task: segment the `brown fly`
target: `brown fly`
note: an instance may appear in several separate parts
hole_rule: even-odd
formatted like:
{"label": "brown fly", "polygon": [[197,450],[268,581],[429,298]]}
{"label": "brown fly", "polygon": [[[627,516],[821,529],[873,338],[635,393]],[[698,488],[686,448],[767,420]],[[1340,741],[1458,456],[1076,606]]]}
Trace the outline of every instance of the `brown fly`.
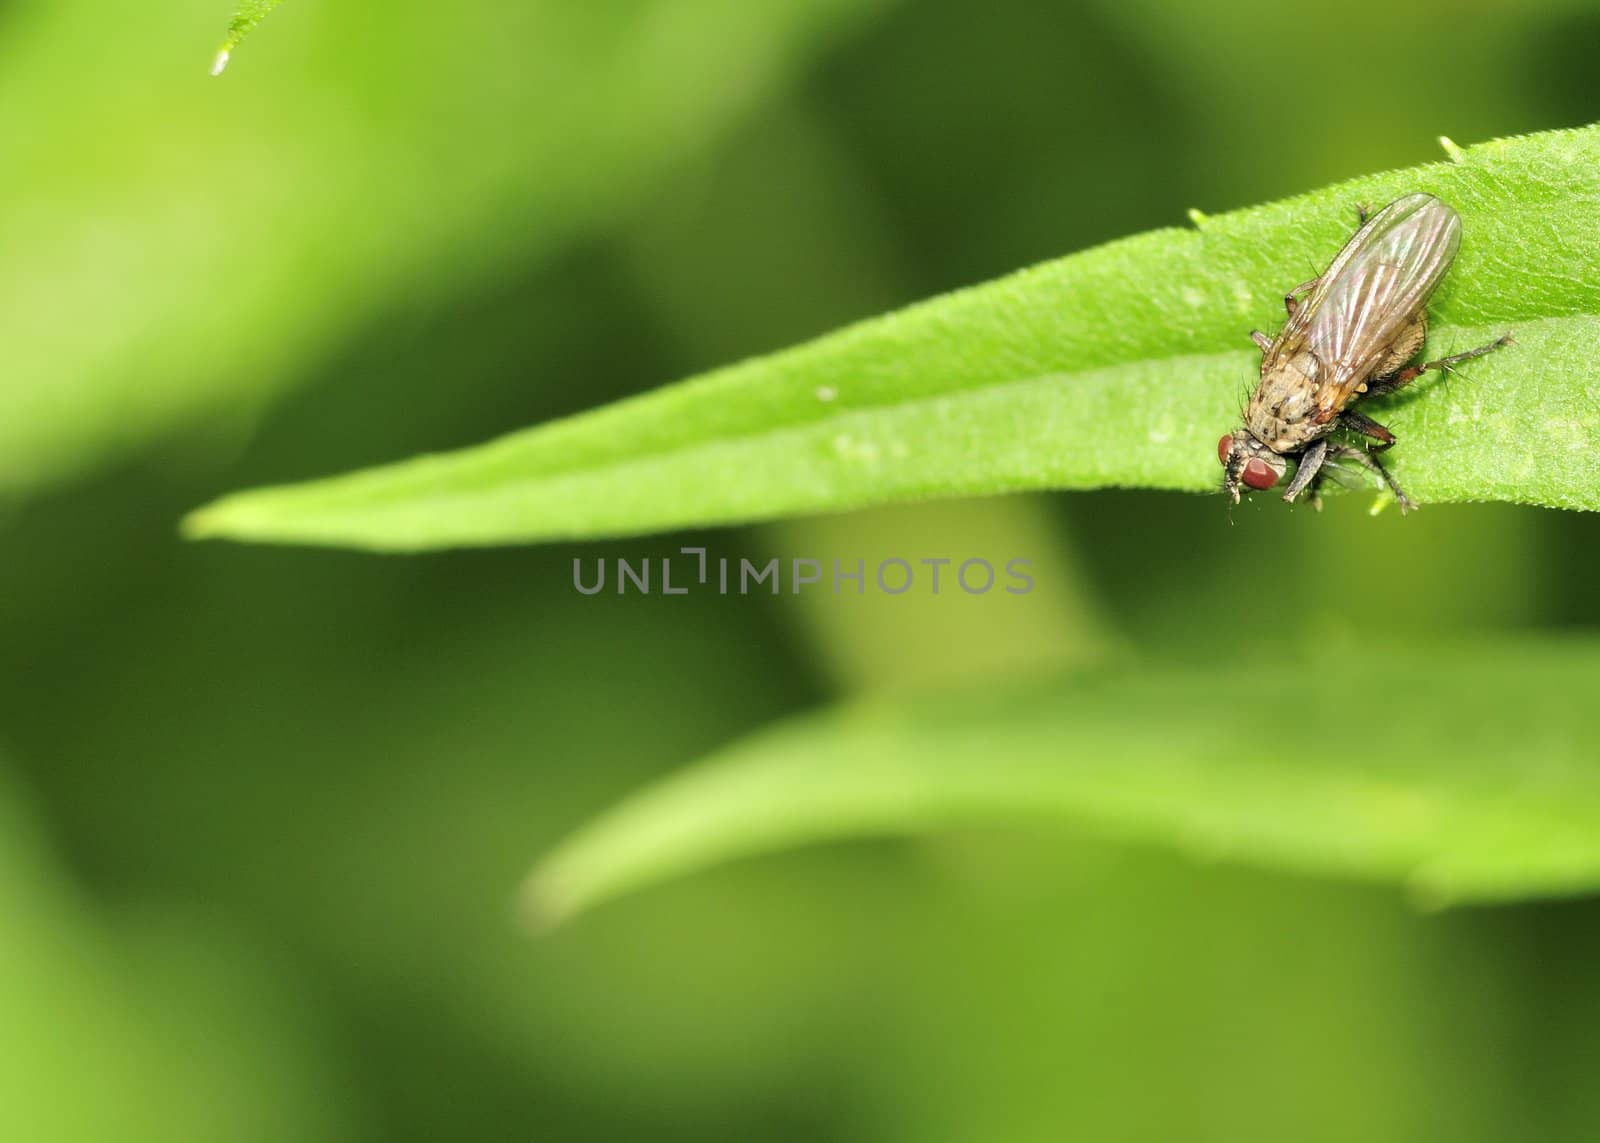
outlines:
{"label": "brown fly", "polygon": [[[1448,371],[1460,363],[1486,354],[1512,341],[1509,334],[1486,345],[1421,364],[1408,364],[1423,346],[1427,329],[1426,304],[1456,255],[1463,227],[1455,211],[1429,194],[1417,193],[1400,198],[1367,218],[1323,273],[1286,294],[1287,321],[1275,339],[1255,330],[1250,336],[1263,353],[1259,384],[1245,409],[1243,426],[1220,439],[1217,452],[1225,471],[1224,490],[1237,504],[1241,485],[1257,490],[1270,489],[1284,477],[1288,460],[1298,460],[1298,468],[1282,497],[1290,503],[1306,490],[1314,507],[1320,507],[1319,489],[1328,463],[1349,458],[1377,475],[1391,489],[1403,512],[1414,506],[1375,454],[1396,442],[1391,430],[1350,407],[1358,398],[1393,393],[1431,369]],[[1331,438],[1337,429],[1377,441],[1370,449]]]}

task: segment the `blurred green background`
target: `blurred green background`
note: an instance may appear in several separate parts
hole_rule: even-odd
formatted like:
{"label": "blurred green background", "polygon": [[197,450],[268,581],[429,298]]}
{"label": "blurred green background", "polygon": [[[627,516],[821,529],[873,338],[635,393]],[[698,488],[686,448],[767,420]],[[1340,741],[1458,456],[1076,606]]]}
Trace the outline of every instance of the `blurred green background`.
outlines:
{"label": "blurred green background", "polygon": [[[1221,1139],[1591,1139],[1599,1135],[1600,909],[1592,901],[1427,915],[1392,891],[1273,876],[1054,832],[997,831],[833,848],[750,862],[622,901],[536,940],[513,924],[511,894],[538,854],[623,793],[777,717],[852,694],[1118,654],[1208,666],[1320,640],[1346,659],[1317,686],[1343,696],[1390,647],[1443,635],[1594,628],[1600,527],[1587,516],[1482,505],[1368,519],[1363,497],[1340,497],[1320,516],[1203,498],[1121,493],[935,505],[664,539],[396,558],[179,542],[176,519],[218,493],[474,443],[1111,238],[1439,156],[1435,135],[1467,141],[1600,120],[1600,7],[1589,0],[1291,6],[1260,0],[957,4],[948,0],[608,0],[584,4],[284,4],[214,81],[204,74],[227,13],[208,0],[148,9],[15,2],[0,8],[0,296],[0,1140]],[[1041,589],[1021,597],[578,597],[572,558],[662,556],[688,543],[729,555],[1031,557]]]}

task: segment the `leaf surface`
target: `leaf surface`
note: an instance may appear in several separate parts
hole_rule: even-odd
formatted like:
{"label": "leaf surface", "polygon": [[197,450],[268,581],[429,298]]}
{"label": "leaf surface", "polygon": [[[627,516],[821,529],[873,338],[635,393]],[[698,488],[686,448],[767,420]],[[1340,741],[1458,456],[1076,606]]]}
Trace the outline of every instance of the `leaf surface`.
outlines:
{"label": "leaf surface", "polygon": [[1421,501],[1501,500],[1570,508],[1600,509],[1600,376],[1600,127],[1500,140],[1466,150],[1457,160],[1364,178],[1294,199],[1119,241],[868,321],[794,349],[733,366],[614,405],[453,453],[424,457],[334,478],[231,495],[189,517],[190,535],[401,550],[629,534],[848,509],[884,502],[1031,489],[1086,489],[1117,485],[1203,492],[1218,483],[1215,441],[1234,426],[1259,361],[1247,331],[1280,324],[1283,292],[1323,268],[1354,228],[1355,208],[1424,189],[1457,208],[1466,224],[1462,252],[1434,299],[1429,352],[1442,355],[1515,332],[1514,346],[1369,407],[1402,441],[1388,456],[1399,479]]}

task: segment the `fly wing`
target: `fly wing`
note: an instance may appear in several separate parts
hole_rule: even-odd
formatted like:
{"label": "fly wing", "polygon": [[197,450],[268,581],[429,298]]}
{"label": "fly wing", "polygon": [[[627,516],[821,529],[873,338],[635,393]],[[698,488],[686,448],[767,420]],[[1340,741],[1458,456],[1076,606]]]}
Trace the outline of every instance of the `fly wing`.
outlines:
{"label": "fly wing", "polygon": [[1398,337],[1424,307],[1452,261],[1460,244],[1461,224],[1456,212],[1432,196],[1418,193],[1396,200],[1371,218],[1346,244],[1297,313],[1300,337],[1323,366],[1315,400],[1318,422],[1327,422],[1343,408],[1358,385],[1368,380]]}

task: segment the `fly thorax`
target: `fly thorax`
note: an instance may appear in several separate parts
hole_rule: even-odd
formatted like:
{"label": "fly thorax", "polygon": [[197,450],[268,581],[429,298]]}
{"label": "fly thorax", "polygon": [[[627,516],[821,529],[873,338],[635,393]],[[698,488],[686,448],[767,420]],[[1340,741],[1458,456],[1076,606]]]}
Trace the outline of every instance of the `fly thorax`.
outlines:
{"label": "fly thorax", "polygon": [[1310,419],[1315,411],[1317,360],[1311,352],[1301,352],[1289,358],[1275,362],[1263,372],[1260,384],[1247,410],[1247,426],[1260,440],[1274,442],[1296,436],[1294,429]]}

